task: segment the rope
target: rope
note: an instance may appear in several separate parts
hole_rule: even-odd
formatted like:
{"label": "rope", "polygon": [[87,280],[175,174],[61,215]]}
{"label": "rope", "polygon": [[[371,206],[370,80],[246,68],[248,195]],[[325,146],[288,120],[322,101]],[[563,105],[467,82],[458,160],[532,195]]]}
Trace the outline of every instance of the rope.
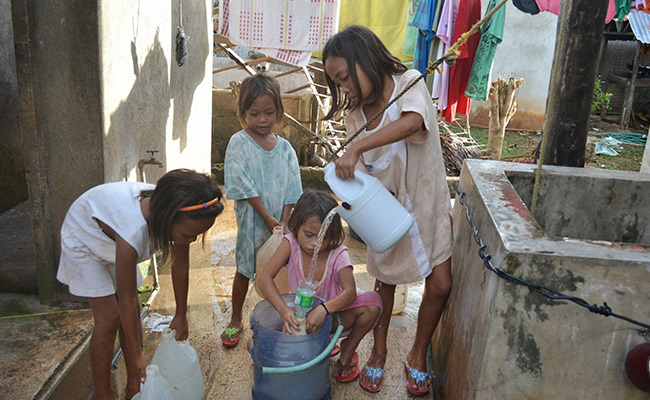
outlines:
{"label": "rope", "polygon": [[499,277],[507,280],[511,282],[525,286],[551,300],[565,300],[570,301],[589,310],[591,312],[607,317],[612,316],[626,321],[644,328],[638,332],[644,337],[650,335],[650,325],[635,320],[625,316],[614,313],[611,308],[605,301],[602,306],[595,304],[590,304],[582,298],[567,295],[545,286],[529,282],[523,279],[510,274],[501,268],[493,266],[491,262],[491,257],[486,250],[487,246],[482,240],[479,235],[479,230],[474,222],[468,206],[465,201],[465,193],[460,190],[459,182],[457,181],[455,186],[458,196],[456,197],[465,210],[466,217],[469,224],[473,231],[474,238],[479,247],[478,252],[479,257],[483,260],[483,266],[487,269],[493,272]]}
{"label": "rope", "polygon": [[531,214],[534,218],[536,209],[541,179],[541,175],[545,153],[546,146],[548,139],[548,135],[542,132],[542,139],[539,157],[538,160],[536,172],[533,192],[533,196],[531,204]]}
{"label": "rope", "polygon": [[395,102],[427,75],[432,73],[437,70],[440,72],[439,66],[443,61],[452,66],[459,55],[458,48],[463,44],[474,34],[480,30],[481,26],[491,18],[493,14],[505,4],[508,0],[502,0],[480,20],[474,24],[471,29],[462,34],[454,44],[449,49],[447,53],[438,59],[431,63],[421,75],[415,79],[390,101],[360,128],[354,133],[332,153],[330,155],[327,160],[328,162],[338,158],[337,154],[342,150],[353,140],[380,116]]}

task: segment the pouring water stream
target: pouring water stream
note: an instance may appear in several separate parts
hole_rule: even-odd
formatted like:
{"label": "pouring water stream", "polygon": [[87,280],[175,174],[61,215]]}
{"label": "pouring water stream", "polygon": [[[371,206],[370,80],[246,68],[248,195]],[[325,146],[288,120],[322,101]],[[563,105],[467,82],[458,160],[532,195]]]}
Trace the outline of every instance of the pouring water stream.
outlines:
{"label": "pouring water stream", "polygon": [[310,264],[308,273],[306,277],[306,281],[312,290],[316,289],[314,286],[313,281],[318,255],[324,239],[324,237],[335,215],[341,208],[341,206],[337,206],[330,211],[327,215],[322,223],[317,239],[313,255]]}

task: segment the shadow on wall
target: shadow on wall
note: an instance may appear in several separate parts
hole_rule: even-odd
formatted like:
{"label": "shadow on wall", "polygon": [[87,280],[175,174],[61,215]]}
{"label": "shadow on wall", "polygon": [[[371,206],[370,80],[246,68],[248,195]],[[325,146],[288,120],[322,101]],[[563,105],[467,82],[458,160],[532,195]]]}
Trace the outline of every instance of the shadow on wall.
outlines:
{"label": "shadow on wall", "polygon": [[[185,33],[189,38],[186,42],[188,54],[183,65],[178,67],[176,60],[176,37],[179,24],[179,1],[171,1],[172,11],[171,15],[172,51],[173,57],[170,78],[170,94],[173,101],[173,130],[172,138],[179,141],[178,153],[182,153],[187,145],[188,123],[191,114],[196,88],[205,80],[206,59],[212,60],[211,42],[208,35],[213,34],[208,29],[206,9],[206,1],[195,2],[192,10],[188,10],[186,1],[182,14],[182,23]],[[210,105],[206,105],[207,114],[203,117],[211,122]],[[210,142],[204,145],[209,146]]]}
{"label": "shadow on wall", "polygon": [[[147,150],[159,150],[154,156],[163,163],[166,168],[146,167],[144,171],[147,183],[155,183],[167,169],[169,158],[166,151],[171,150],[173,154],[181,154],[188,145],[188,132],[196,90],[205,78],[206,60],[211,54],[206,19],[206,2],[196,1],[184,4],[183,23],[186,35],[190,37],[187,43],[188,55],[183,66],[178,66],[176,60],[176,35],[179,18],[178,2],[171,2],[171,38],[160,38],[160,29],[156,34],[141,66],[138,58],[135,38],[131,43],[130,51],[135,79],[133,86],[127,97],[110,116],[110,127],[105,141],[106,169],[107,180],[132,180],[134,171],[137,175],[137,164],[140,159],[149,157]],[[172,117],[171,139],[178,142],[179,148],[172,151],[169,147],[167,131],[170,113]],[[192,119],[192,124],[197,118],[196,114]],[[166,54],[164,47],[169,46]],[[205,118],[210,121],[209,113]],[[169,110],[173,107],[173,115]],[[210,109],[209,103],[205,108]]]}
{"label": "shadow on wall", "polygon": [[[164,164],[166,160],[165,151],[166,128],[170,105],[170,89],[167,81],[168,71],[168,62],[159,39],[159,32],[157,32],[152,45],[141,67],[137,70],[136,79],[128,96],[110,116],[110,127],[105,142],[107,147],[105,151],[106,161],[107,180],[128,180],[130,175],[137,167],[138,160],[146,156],[145,150],[161,150],[156,156]],[[160,176],[152,177],[146,180],[155,183]]]}

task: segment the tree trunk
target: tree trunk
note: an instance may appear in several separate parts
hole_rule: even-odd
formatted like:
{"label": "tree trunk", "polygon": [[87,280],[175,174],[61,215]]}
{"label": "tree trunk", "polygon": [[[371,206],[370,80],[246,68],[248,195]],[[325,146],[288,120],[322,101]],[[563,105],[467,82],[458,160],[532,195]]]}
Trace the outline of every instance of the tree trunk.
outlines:
{"label": "tree trunk", "polygon": [[489,108],[489,130],[487,148],[486,152],[489,158],[493,160],[501,160],[502,148],[506,127],[516,111],[516,94],[519,89],[524,83],[524,78],[518,80],[514,78],[510,78],[507,82],[500,77],[496,81],[491,83],[488,99],[490,105]]}

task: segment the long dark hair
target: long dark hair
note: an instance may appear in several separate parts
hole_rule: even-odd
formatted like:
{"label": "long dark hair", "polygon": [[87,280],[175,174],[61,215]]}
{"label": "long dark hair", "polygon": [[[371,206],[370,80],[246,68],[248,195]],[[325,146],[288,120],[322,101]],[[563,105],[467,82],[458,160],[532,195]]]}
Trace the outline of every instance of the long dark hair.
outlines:
{"label": "long dark hair", "polygon": [[[330,38],[323,49],[322,59],[325,66],[329,57],[339,57],[345,60],[349,75],[353,82],[357,93],[362,94],[356,71],[357,65],[363,70],[371,82],[372,89],[368,97],[357,102],[358,107],[362,102],[371,103],[379,96],[385,85],[385,81],[389,76],[402,74],[408,69],[398,58],[391,54],[383,43],[368,27],[353,25],[342,30]],[[330,119],[340,110],[347,110],[354,107],[347,98],[343,95],[330,77],[326,73],[326,78],[332,97],[332,104],[328,114],[322,119]]]}
{"label": "long dark hair", "polygon": [[[296,236],[299,229],[310,217],[317,217],[322,224],[328,213],[334,208],[338,206],[336,199],[330,194],[326,192],[310,190],[303,193],[296,203],[293,211],[288,221],[288,229]],[[320,250],[330,250],[340,246],[343,242],[345,235],[340,216],[336,213],[323,239],[328,240],[328,247]]]}
{"label": "long dark hair", "polygon": [[[222,212],[224,207],[221,202],[222,192],[212,178],[207,175],[188,169],[177,169],[168,172],[159,179],[154,190],[145,190],[140,193],[140,199],[150,197],[150,209],[148,225],[152,248],[162,250],[162,261],[166,261],[172,253],[173,247],[171,236],[171,229],[173,225],[187,218],[196,219],[215,218]],[[216,198],[217,202],[207,207],[189,211],[179,211],[180,208],[208,202]]]}

